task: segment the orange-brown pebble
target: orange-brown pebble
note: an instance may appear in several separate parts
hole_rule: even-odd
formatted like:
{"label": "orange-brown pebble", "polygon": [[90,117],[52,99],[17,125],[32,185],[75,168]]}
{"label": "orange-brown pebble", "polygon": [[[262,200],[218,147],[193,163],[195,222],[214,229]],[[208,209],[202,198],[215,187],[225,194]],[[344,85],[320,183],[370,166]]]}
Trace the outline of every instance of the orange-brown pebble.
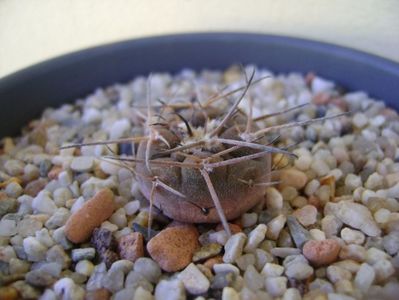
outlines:
{"label": "orange-brown pebble", "polygon": [[220,256],[217,256],[210,258],[209,259],[205,261],[203,265],[207,267],[212,270],[214,265],[217,264],[223,263],[223,257],[219,255]]}
{"label": "orange-brown pebble", "polygon": [[93,231],[96,227],[100,226],[102,222],[106,220],[111,216],[115,209],[114,195],[110,189],[103,189],[96,193],[96,195],[85,203],[82,207],[69,218],[65,226],[65,233],[67,238],[74,243],[80,243],[89,239]]}
{"label": "orange-brown pebble", "polygon": [[312,264],[316,266],[327,265],[332,263],[336,261],[341,247],[338,241],[332,239],[320,240],[322,241],[311,240],[305,243],[303,249],[303,254]]}
{"label": "orange-brown pebble", "polygon": [[[231,231],[232,234],[236,234],[237,233],[242,232],[242,228],[238,225],[233,223],[229,223],[229,227]],[[224,230],[223,225],[221,223],[216,226],[215,230],[218,231]]]}
{"label": "orange-brown pebble", "polygon": [[61,173],[63,169],[62,168],[61,166],[53,166],[52,168],[47,175],[49,179],[53,180],[58,178],[59,173]]}
{"label": "orange-brown pebble", "polygon": [[147,249],[150,255],[160,266],[164,271],[171,272],[176,272],[186,267],[190,262],[191,264],[193,254],[199,246],[198,240],[199,234],[197,230],[194,226],[177,226],[173,227],[170,227],[163,230],[150,240],[147,245]]}
{"label": "orange-brown pebble", "polygon": [[86,294],[84,299],[87,300],[109,300],[111,296],[111,294],[108,290],[104,288],[100,288],[92,291],[88,291]]}
{"label": "orange-brown pebble", "polygon": [[122,259],[126,259],[131,261],[134,262],[139,258],[144,256],[144,239],[142,234],[138,232],[135,232],[121,237],[118,242],[118,247],[120,256]]}
{"label": "orange-brown pebble", "polygon": [[297,189],[299,189],[303,188],[306,184],[308,180],[308,178],[304,172],[291,168],[292,169],[281,170],[280,173],[280,186],[284,187],[287,186],[291,186]]}
{"label": "orange-brown pebble", "polygon": [[18,293],[18,292],[15,288],[11,287],[0,287],[0,300],[9,300],[20,299]]}

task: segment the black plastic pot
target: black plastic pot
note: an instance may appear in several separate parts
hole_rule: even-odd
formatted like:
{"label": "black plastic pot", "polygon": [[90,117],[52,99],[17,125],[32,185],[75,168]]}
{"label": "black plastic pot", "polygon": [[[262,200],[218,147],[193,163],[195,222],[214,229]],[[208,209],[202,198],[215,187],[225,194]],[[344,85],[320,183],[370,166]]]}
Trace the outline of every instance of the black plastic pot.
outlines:
{"label": "black plastic pot", "polygon": [[294,38],[246,33],[199,33],[152,37],[115,43],[79,51],[46,61],[0,79],[0,99],[1,103],[0,118],[0,136],[17,134],[20,128],[30,120],[38,116],[45,107],[58,105],[65,102],[70,102],[90,92],[97,87],[128,80],[138,75],[145,75],[150,72],[163,71],[174,72],[187,67],[199,70],[205,68],[223,69],[234,63],[253,63],[261,67],[265,67],[277,72],[286,72],[295,71],[304,72],[313,71],[351,90],[364,90],[374,97],[385,101],[389,106],[399,109],[399,64],[374,56],[353,50],[329,44]]}

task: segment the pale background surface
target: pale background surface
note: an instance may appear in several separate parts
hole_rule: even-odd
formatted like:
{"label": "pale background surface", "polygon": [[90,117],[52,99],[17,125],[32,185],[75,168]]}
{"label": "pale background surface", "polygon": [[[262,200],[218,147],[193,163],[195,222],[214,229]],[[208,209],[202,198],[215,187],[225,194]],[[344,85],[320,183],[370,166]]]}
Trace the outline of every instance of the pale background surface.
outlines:
{"label": "pale background surface", "polygon": [[138,37],[172,33],[210,31],[242,31],[278,34],[314,39],[351,47],[382,56],[399,62],[399,0],[279,0],[125,0],[0,0],[0,77],[30,65],[61,54],[100,44]]}

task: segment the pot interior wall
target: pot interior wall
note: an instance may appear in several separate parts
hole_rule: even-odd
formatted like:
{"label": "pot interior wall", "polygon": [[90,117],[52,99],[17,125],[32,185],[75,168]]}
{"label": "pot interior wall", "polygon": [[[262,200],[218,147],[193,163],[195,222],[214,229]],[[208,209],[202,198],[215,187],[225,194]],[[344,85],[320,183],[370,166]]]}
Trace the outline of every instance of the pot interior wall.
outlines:
{"label": "pot interior wall", "polygon": [[199,71],[204,68],[223,69],[234,63],[246,64],[251,63],[267,68],[275,72],[287,72],[296,71],[304,73],[312,71],[336,82],[349,90],[364,90],[374,97],[385,101],[389,106],[399,109],[399,65],[393,62],[357,51],[328,44],[286,37],[239,33],[203,33],[154,37],[128,41],[96,47],[59,57],[39,64],[13,74],[0,80],[0,99],[1,103],[0,118],[0,137],[18,134],[20,128],[34,117],[38,117],[43,109],[50,106],[55,107],[63,103],[72,101],[89,93],[96,88],[117,82],[124,82],[138,75],[144,75],[159,71],[176,72],[183,68],[192,68]]}

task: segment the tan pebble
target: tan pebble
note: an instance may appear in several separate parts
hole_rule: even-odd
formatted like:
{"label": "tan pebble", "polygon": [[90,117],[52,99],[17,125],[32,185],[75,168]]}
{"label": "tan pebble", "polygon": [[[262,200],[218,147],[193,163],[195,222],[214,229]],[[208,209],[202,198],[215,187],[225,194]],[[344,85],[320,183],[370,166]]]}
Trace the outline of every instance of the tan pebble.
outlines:
{"label": "tan pebble", "polygon": [[[232,234],[236,234],[237,233],[242,232],[242,228],[238,225],[237,224],[229,223],[229,227],[231,231]],[[217,231],[224,230],[223,225],[220,223],[216,226],[215,231]]]}
{"label": "tan pebble", "polygon": [[11,287],[1,287],[0,290],[0,299],[3,300],[9,300],[20,299],[18,293],[18,292],[15,288]]}
{"label": "tan pebble", "polygon": [[61,166],[53,166],[51,170],[49,171],[47,175],[49,179],[53,180],[58,178],[59,172],[60,174],[63,170]]}
{"label": "tan pebble", "polygon": [[69,218],[65,226],[65,233],[67,238],[74,243],[80,243],[89,239],[93,231],[96,227],[100,226],[102,222],[106,220],[111,216],[115,209],[114,195],[110,189],[102,189],[94,197],[89,200],[76,212]]}
{"label": "tan pebble", "polygon": [[303,188],[306,184],[308,180],[308,179],[305,173],[301,171],[291,168],[293,169],[282,170],[280,173],[280,179],[281,183],[280,184],[282,187],[287,186],[291,186],[297,189],[299,189]]}
{"label": "tan pebble", "polygon": [[40,178],[36,180],[30,182],[25,186],[24,193],[32,197],[36,197],[38,193],[44,189],[48,182],[47,180],[43,178]]}
{"label": "tan pebble", "polygon": [[4,188],[9,184],[13,182],[17,183],[21,185],[22,184],[22,180],[20,178],[16,177],[12,177],[2,182],[0,182],[0,188]]}
{"label": "tan pebble", "polygon": [[140,232],[135,232],[121,237],[118,242],[119,253],[121,258],[124,259],[131,260],[129,261],[135,262],[139,257],[143,257],[144,255],[144,241],[143,236]]}
{"label": "tan pebble", "polygon": [[321,240],[322,241],[311,240],[305,243],[303,249],[303,254],[312,264],[317,266],[330,264],[336,261],[340,250],[340,244],[335,240],[331,239]]}
{"label": "tan pebble", "polygon": [[223,257],[219,255],[220,256],[216,256],[209,259],[205,261],[204,266],[205,266],[212,270],[214,265],[216,264],[220,264],[223,263]]}
{"label": "tan pebble", "polygon": [[199,246],[198,238],[199,234],[197,230],[194,226],[178,226],[164,229],[148,242],[147,249],[152,258],[156,261],[164,271],[171,272],[179,271],[187,266],[191,262],[193,254]]}
{"label": "tan pebble", "polygon": [[108,290],[104,288],[100,288],[92,291],[88,291],[86,294],[84,299],[87,300],[106,300],[110,299],[111,295],[111,294]]}

